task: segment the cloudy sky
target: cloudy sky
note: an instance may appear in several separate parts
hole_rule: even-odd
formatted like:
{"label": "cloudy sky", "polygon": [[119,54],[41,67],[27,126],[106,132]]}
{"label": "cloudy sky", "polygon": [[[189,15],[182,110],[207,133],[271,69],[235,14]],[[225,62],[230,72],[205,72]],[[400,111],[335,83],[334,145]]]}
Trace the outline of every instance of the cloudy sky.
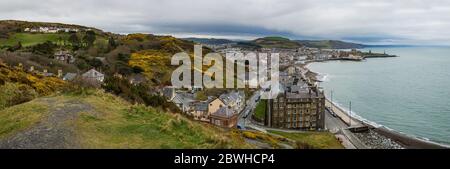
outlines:
{"label": "cloudy sky", "polygon": [[444,0],[313,0],[156,0],[58,0],[30,1],[26,0],[0,0],[0,19],[9,19],[71,23],[95,27],[117,33],[129,33],[136,32],[160,34],[170,34],[179,37],[188,37],[192,36],[240,39],[249,39],[262,36],[280,35],[295,39],[331,39],[346,40],[371,44],[401,44],[450,45],[450,1]]}

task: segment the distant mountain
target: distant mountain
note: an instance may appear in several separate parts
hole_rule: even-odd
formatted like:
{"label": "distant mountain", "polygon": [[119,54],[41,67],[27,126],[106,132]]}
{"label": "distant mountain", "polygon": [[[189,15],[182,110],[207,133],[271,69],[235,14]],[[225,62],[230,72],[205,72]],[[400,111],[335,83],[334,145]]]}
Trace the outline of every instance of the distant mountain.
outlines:
{"label": "distant mountain", "polygon": [[361,44],[347,42],[335,40],[291,40],[287,38],[281,37],[263,37],[265,38],[261,38],[248,42],[249,43],[255,46],[258,46],[264,48],[278,48],[293,49],[303,47],[319,48],[328,49],[348,49],[357,48],[357,49],[366,47],[365,45]]}
{"label": "distant mountain", "polygon": [[366,47],[366,45],[354,43],[347,42],[335,40],[296,40],[296,42],[297,42],[304,46],[313,48],[317,48],[336,49],[350,49],[354,48],[358,49]]}
{"label": "distant mountain", "polygon": [[261,47],[266,48],[278,48],[293,49],[302,47],[303,46],[299,43],[295,41],[293,41],[287,38],[281,37],[263,37],[265,38],[260,38],[252,41],[249,43],[252,43]]}
{"label": "distant mountain", "polygon": [[226,39],[222,39],[208,38],[182,38],[185,40],[191,41],[197,43],[212,45],[221,45],[226,44],[235,43],[234,41]]}

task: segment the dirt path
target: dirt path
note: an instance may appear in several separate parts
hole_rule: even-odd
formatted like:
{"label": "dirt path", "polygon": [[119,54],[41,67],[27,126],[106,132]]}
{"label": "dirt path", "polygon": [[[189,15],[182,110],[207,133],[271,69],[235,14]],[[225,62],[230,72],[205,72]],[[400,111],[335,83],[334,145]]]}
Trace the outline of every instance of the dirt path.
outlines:
{"label": "dirt path", "polygon": [[72,149],[81,148],[75,136],[73,126],[69,123],[75,120],[80,112],[88,112],[92,110],[91,105],[75,100],[70,100],[62,103],[57,101],[56,98],[47,98],[43,100],[48,103],[50,114],[47,118],[29,129],[18,133],[10,137],[0,140],[0,149],[66,149],[68,148]]}

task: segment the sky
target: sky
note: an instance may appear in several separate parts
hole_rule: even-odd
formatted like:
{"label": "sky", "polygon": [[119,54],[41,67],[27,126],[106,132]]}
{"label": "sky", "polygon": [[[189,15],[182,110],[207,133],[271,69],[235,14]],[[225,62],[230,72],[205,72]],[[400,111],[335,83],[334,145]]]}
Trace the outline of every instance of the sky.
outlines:
{"label": "sky", "polygon": [[127,0],[43,0],[39,1],[19,0],[0,0],[0,19],[70,23],[94,27],[116,33],[148,33],[181,37],[204,37],[236,39],[252,39],[265,36],[282,36],[294,39],[326,39],[341,40],[369,44],[398,44],[421,45],[450,45],[450,1],[446,0],[307,0]]}

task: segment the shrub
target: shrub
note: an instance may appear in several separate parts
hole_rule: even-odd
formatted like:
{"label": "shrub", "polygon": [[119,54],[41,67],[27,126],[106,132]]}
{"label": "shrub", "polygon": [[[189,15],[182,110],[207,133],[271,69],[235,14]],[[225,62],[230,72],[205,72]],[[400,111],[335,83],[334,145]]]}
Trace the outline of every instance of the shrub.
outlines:
{"label": "shrub", "polygon": [[314,146],[311,145],[307,143],[298,141],[296,143],[296,149],[315,149]]}
{"label": "shrub", "polygon": [[38,96],[37,92],[32,88],[29,86],[23,84],[15,83],[6,83],[0,87],[0,109],[1,109],[19,104],[21,104],[30,101]]}

